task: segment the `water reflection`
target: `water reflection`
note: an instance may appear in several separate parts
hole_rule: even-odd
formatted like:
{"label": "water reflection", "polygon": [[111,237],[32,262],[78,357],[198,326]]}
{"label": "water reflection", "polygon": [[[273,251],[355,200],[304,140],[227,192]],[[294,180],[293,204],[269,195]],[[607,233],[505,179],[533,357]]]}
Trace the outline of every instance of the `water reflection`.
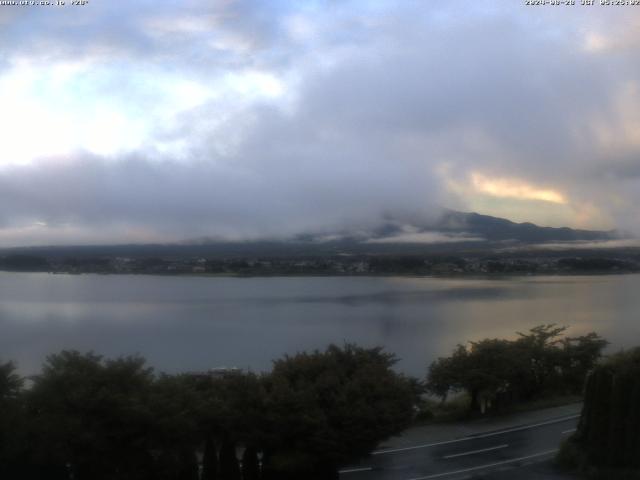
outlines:
{"label": "water reflection", "polygon": [[456,343],[480,338],[509,336],[541,323],[572,324],[572,335],[594,330],[611,340],[614,348],[640,344],[640,324],[636,316],[640,306],[639,275],[584,277],[528,277],[501,279],[364,278],[226,278],[21,274],[0,273],[0,358],[19,360],[22,372],[36,372],[45,355],[66,348],[95,351],[109,355],[140,353],[161,370],[174,371],[229,365],[261,370],[270,368],[270,360],[286,353],[323,347],[332,342],[354,341],[367,346],[382,345],[402,358],[397,367],[410,374],[423,375],[428,362],[439,355],[447,354]]}

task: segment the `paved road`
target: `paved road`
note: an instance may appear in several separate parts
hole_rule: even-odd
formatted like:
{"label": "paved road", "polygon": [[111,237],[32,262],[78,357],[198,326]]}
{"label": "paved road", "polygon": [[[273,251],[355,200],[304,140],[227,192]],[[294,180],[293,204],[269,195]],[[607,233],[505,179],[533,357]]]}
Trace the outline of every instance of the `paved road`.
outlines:
{"label": "paved road", "polygon": [[503,471],[521,467],[528,470],[532,464],[548,462],[554,455],[561,441],[574,431],[579,417],[578,415],[571,415],[500,430],[480,433],[460,438],[380,450],[372,453],[371,457],[359,464],[344,468],[340,475],[341,480],[428,480],[432,479],[455,480],[466,478],[475,478],[492,479],[505,478]]}

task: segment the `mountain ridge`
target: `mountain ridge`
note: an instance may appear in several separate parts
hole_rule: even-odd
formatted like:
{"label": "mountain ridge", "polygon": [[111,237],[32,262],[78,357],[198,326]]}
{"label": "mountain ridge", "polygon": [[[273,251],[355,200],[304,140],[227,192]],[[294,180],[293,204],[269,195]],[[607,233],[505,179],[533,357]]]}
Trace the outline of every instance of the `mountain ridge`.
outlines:
{"label": "mountain ridge", "polygon": [[505,245],[533,245],[554,242],[607,241],[621,238],[621,234],[615,231],[582,230],[565,227],[542,227],[529,222],[517,223],[507,219],[471,212],[444,210],[440,215],[432,219],[420,221],[402,221],[389,217],[379,225],[369,230],[347,231],[318,234],[304,233],[281,239],[230,240],[207,238],[176,243],[93,245],[15,247],[0,249],[0,255],[23,253],[44,255],[52,257],[81,256],[183,257],[190,256],[288,256],[353,254],[418,253],[457,251],[468,249],[489,249]]}

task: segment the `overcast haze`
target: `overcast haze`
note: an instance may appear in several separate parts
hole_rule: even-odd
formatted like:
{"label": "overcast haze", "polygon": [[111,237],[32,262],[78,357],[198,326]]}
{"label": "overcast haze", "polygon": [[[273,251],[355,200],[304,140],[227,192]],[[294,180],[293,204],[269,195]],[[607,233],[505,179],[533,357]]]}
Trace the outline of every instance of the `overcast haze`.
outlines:
{"label": "overcast haze", "polygon": [[20,245],[176,241],[205,237],[232,238],[281,237],[301,232],[324,232],[375,225],[384,217],[423,218],[445,207],[554,226],[638,230],[640,194],[640,7],[528,7],[512,1],[211,1],[120,1],[92,0],[84,7],[36,7],[0,6],[0,246]]}

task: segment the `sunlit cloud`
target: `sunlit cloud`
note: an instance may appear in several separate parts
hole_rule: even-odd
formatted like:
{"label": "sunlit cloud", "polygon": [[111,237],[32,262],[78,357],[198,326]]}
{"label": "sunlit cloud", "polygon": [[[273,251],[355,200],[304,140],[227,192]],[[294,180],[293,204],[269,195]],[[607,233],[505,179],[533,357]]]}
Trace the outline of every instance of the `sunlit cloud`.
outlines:
{"label": "sunlit cloud", "polygon": [[[16,60],[0,79],[0,128],[3,133],[3,140],[0,144],[0,166],[26,164],[38,159],[58,157],[80,151],[107,156],[114,156],[146,148],[169,154],[182,150],[189,141],[183,133],[172,134],[171,130],[184,131],[182,115],[194,111],[205,104],[218,105],[214,112],[190,127],[189,131],[198,132],[201,125],[206,125],[209,131],[226,122],[237,112],[257,102],[280,100],[289,93],[285,81],[267,70],[251,69],[225,73],[210,79],[208,85],[200,78],[168,71],[149,69],[139,70],[130,65],[120,71],[99,63],[83,62],[55,62],[48,65]],[[159,138],[159,134],[175,138]],[[236,125],[236,132],[241,130],[241,125]],[[220,142],[230,142],[228,136]]]}
{"label": "sunlit cloud", "polygon": [[0,128],[3,133],[3,140],[0,144],[0,166],[28,163],[38,158],[45,157],[51,158],[80,150],[109,155],[138,148],[149,131],[143,121],[127,110],[126,101],[117,101],[117,93],[112,96],[100,95],[95,86],[102,79],[92,71],[93,65],[72,62],[47,65],[31,64],[27,62],[16,62],[0,79]]}
{"label": "sunlit cloud", "polygon": [[592,53],[601,52],[606,50],[610,47],[611,43],[605,36],[599,33],[595,32],[589,32],[585,37],[584,48],[589,52],[594,52]]}
{"label": "sunlit cloud", "polygon": [[636,15],[626,15],[622,12],[618,12],[619,18],[614,22],[601,18],[593,24],[584,29],[583,40],[583,48],[587,53],[596,55],[609,54],[617,54],[625,52],[627,50],[635,50],[635,46],[640,36],[640,22]]}
{"label": "sunlit cloud", "polygon": [[559,204],[566,204],[567,200],[562,194],[554,190],[541,188],[518,179],[496,177],[492,178],[476,172],[471,174],[471,182],[476,191],[485,194],[496,197],[505,198],[511,198],[523,200],[537,200]]}

